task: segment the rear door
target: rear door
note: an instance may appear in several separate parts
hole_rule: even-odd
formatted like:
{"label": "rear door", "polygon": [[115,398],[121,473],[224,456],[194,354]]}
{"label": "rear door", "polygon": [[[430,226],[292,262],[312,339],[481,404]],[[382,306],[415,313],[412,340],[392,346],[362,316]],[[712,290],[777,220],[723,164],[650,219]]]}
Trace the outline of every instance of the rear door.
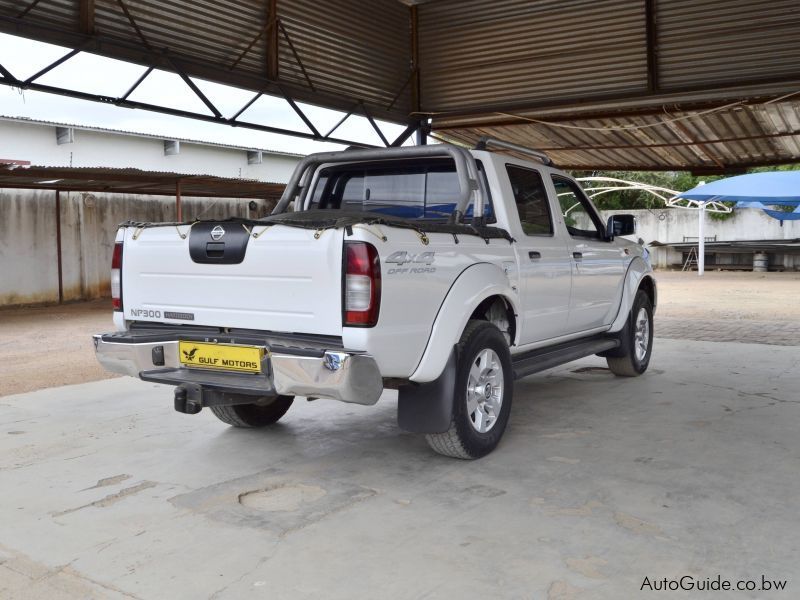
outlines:
{"label": "rear door", "polygon": [[561,231],[555,230],[552,212],[542,173],[533,167],[506,163],[505,167],[519,218],[519,226],[513,234],[515,239],[521,289],[521,304],[524,314],[521,319],[520,344],[528,344],[563,335],[567,326],[571,283],[571,268],[568,242]]}
{"label": "rear door", "polygon": [[602,219],[576,182],[564,177],[553,174],[552,181],[569,237],[572,271],[572,290],[568,322],[569,332],[578,332],[610,324],[616,314],[623,276],[623,259],[620,249],[611,241],[607,240]]}

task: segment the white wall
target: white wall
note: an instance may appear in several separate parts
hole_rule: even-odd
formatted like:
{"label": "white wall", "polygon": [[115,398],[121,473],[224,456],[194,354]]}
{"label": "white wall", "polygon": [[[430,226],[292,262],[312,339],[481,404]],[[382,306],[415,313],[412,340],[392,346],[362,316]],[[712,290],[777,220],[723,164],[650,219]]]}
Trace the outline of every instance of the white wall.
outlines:
{"label": "white wall", "polygon": [[[800,221],[784,221],[782,227],[780,221],[767,216],[759,209],[736,209],[732,218],[717,222],[706,213],[704,237],[708,238],[716,236],[716,241],[730,241],[792,239],[800,238]],[[676,243],[683,242],[685,237],[693,239],[686,241],[696,241],[698,236],[698,210],[666,209],[647,210],[623,210],[601,211],[604,220],[613,214],[626,213],[635,215],[637,219],[637,233],[635,237],[643,239],[647,246],[655,241],[663,243]],[[672,249],[656,248],[653,252],[655,264],[661,268],[682,263],[682,254]],[[800,267],[800,258],[789,255],[773,255],[772,264],[779,263],[788,268]]]}
{"label": "white wall", "polygon": [[[714,220],[706,213],[705,226],[705,237],[716,236],[718,241],[762,240],[771,239],[791,239],[800,238],[800,221],[784,221],[782,227],[779,221],[766,215],[759,209],[736,209],[733,217],[722,221]],[[653,210],[623,210],[601,211],[605,218],[613,214],[624,213],[635,214],[637,218],[637,236],[642,238],[648,244],[654,241],[665,243],[682,242],[684,237],[698,238],[698,211],[683,209],[655,209]]]}
{"label": "white wall", "polygon": [[[61,192],[62,259],[64,300],[73,300],[110,296],[109,276],[113,243],[118,224],[126,220],[147,221],[169,221],[174,219],[175,201],[170,197],[76,193]],[[58,301],[58,287],[55,191],[0,190],[0,306],[52,302]],[[207,219],[237,216],[262,216],[266,211],[266,202],[258,201],[261,211],[257,214],[250,214],[247,200],[183,198],[184,217],[189,220],[201,215]]]}
{"label": "white wall", "polygon": [[[179,155],[165,156],[163,139],[103,131],[74,129],[74,143],[57,145],[56,125],[0,119],[0,159],[25,160],[36,166],[136,168],[143,170],[253,179],[276,183],[286,183],[299,158],[288,154],[262,152],[262,164],[248,165],[246,149],[182,142]],[[169,221],[175,219],[175,200],[171,197],[74,193],[61,193],[62,254],[64,299],[69,300],[86,299],[107,296],[109,292],[109,271],[114,236],[119,223],[126,220],[147,221]],[[55,191],[0,189],[0,306],[58,301],[58,283],[56,253]],[[248,201],[183,198],[183,218],[190,220],[198,216],[205,218],[226,218],[230,216],[264,216],[248,213]]]}
{"label": "white wall", "polygon": [[264,151],[262,164],[248,165],[247,150],[188,142],[181,142],[179,155],[165,156],[163,139],[134,135],[74,128],[74,143],[58,145],[56,139],[56,126],[5,120],[0,119],[0,159],[28,160],[32,165],[45,166],[134,168],[143,170],[211,175],[223,177],[253,179],[276,183],[286,183],[299,159],[295,156]]}

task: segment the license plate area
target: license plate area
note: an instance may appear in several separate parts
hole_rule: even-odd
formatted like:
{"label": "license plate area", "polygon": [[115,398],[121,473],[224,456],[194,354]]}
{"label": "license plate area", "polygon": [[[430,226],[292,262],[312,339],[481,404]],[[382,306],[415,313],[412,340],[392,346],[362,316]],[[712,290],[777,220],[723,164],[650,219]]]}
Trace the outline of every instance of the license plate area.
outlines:
{"label": "license plate area", "polygon": [[187,367],[244,373],[262,373],[261,362],[265,354],[265,349],[253,346],[247,346],[201,342],[179,341],[179,359],[181,364]]}

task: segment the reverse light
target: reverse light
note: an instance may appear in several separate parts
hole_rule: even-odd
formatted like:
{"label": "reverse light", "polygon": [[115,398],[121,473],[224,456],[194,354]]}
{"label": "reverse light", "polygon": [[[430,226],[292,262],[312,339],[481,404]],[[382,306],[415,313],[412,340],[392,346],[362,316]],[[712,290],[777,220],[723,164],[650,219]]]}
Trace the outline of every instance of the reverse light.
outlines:
{"label": "reverse light", "polygon": [[111,272],[111,286],[112,306],[115,311],[122,311],[122,281],[121,276],[123,249],[123,242],[116,242],[114,247],[112,259]]}
{"label": "reverse light", "polygon": [[345,265],[343,287],[343,325],[350,326],[372,327],[377,323],[379,311],[381,290],[381,279],[380,260],[376,248],[371,244],[364,242],[346,242],[344,246],[344,261]]}

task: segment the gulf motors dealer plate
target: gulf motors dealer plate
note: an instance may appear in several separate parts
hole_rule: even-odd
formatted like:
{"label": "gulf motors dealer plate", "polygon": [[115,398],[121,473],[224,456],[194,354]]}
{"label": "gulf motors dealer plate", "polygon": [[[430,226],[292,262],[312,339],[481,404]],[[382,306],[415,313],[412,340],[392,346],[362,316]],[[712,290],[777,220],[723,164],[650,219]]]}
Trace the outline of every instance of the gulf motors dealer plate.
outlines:
{"label": "gulf motors dealer plate", "polygon": [[265,352],[263,348],[222,344],[179,341],[179,355],[180,361],[184,366],[220,370],[253,373],[261,373],[261,361]]}

